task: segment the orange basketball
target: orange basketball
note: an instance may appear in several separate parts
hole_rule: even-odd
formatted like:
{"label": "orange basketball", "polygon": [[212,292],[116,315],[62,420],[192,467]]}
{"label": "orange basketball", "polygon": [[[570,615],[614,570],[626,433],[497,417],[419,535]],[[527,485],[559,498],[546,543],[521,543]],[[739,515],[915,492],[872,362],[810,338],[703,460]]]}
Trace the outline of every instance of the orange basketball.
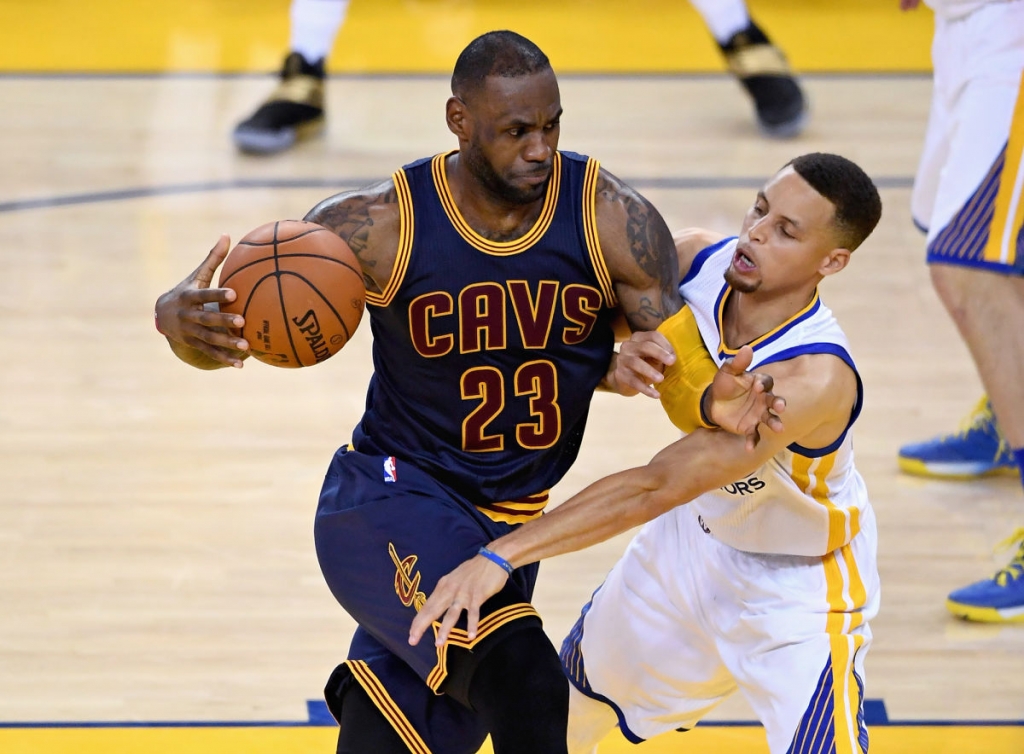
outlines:
{"label": "orange basketball", "polygon": [[248,342],[253,357],[272,366],[295,368],[318,364],[340,351],[354,333],[361,319],[365,302],[365,289],[359,263],[346,242],[325,227],[304,221],[284,220],[265,224],[248,233],[229,253],[221,269],[219,286],[236,291],[236,301],[221,306],[222,311],[240,314],[246,319],[241,334]]}

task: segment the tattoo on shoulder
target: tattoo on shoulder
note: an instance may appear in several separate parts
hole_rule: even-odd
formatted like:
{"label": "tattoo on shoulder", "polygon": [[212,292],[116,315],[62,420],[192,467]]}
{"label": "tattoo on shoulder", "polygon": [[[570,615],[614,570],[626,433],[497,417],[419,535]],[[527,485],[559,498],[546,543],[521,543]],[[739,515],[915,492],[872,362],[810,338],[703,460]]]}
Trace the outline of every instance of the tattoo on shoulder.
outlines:
{"label": "tattoo on shoulder", "polygon": [[383,260],[371,252],[371,237],[374,231],[374,211],[386,205],[397,205],[398,197],[393,181],[389,180],[367,189],[339,194],[322,201],[307,214],[305,219],[330,229],[347,242],[362,266],[364,280],[367,290],[378,293],[382,292],[374,278],[370,273],[384,263],[390,264],[391,259]]}

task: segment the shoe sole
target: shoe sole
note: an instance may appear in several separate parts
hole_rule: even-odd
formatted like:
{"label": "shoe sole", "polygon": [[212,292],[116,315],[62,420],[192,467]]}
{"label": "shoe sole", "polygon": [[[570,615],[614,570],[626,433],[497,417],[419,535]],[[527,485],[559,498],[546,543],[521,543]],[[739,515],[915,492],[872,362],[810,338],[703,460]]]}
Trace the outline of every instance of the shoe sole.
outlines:
{"label": "shoe sole", "polygon": [[946,604],[947,609],[956,617],[969,621],[987,623],[1024,623],[1024,606],[1002,609],[974,606],[956,602],[947,599]]}
{"label": "shoe sole", "polygon": [[795,118],[787,122],[779,124],[770,125],[758,120],[758,126],[762,135],[775,139],[790,139],[800,135],[804,131],[809,120],[809,111],[805,109]]}
{"label": "shoe sole", "polygon": [[235,146],[244,153],[264,155],[278,153],[286,150],[302,139],[308,138],[322,132],[325,122],[323,117],[288,129],[284,129],[274,132],[244,129],[236,129],[232,135]]}
{"label": "shoe sole", "polygon": [[930,478],[952,480],[971,480],[994,476],[1013,476],[1018,474],[1017,467],[1010,465],[992,465],[984,463],[935,463],[899,456],[898,463],[900,471],[910,475]]}

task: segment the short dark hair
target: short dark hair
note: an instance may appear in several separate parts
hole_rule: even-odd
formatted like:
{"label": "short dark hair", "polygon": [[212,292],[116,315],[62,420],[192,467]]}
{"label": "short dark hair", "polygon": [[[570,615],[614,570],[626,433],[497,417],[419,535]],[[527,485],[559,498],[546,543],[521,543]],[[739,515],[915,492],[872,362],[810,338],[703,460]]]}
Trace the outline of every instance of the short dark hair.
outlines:
{"label": "short dark hair", "polygon": [[451,81],[452,93],[457,96],[465,97],[482,84],[487,76],[510,77],[519,77],[551,69],[548,57],[530,40],[512,31],[501,30],[486,33],[476,38],[464,49],[456,61]]}
{"label": "short dark hair", "polygon": [[843,247],[853,251],[871,234],[880,219],[882,208],[881,201],[877,188],[868,175],[855,163],[839,155],[816,152],[800,156],[787,163],[813,188],[832,203],[835,209],[835,226]]}

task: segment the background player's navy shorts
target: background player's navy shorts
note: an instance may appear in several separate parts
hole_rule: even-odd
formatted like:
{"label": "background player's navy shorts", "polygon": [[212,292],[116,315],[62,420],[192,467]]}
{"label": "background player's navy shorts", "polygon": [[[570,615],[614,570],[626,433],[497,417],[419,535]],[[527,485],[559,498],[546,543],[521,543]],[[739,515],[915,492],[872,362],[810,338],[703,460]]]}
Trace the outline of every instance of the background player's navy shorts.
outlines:
{"label": "background player's navy shorts", "polygon": [[[434,752],[476,751],[435,740],[436,721],[416,719],[428,714],[452,719],[472,712],[448,697],[438,698],[434,692],[443,692],[465,702],[470,678],[450,672],[450,660],[461,653],[478,663],[498,636],[528,626],[540,626],[539,616],[530,604],[537,573],[537,563],[515,570],[503,590],[482,605],[477,639],[469,642],[463,615],[444,648],[438,650],[429,631],[415,648],[407,643],[412,619],[440,578],[477,553],[480,547],[514,529],[510,525],[490,520],[467,501],[408,463],[344,448],[333,457],[322,488],[314,529],[318,560],[327,583],[337,600],[359,624],[346,664],[351,672],[384,712],[389,703],[400,709],[403,720],[391,720],[394,725],[410,725]],[[469,664],[460,657],[455,663],[460,671]]]}

